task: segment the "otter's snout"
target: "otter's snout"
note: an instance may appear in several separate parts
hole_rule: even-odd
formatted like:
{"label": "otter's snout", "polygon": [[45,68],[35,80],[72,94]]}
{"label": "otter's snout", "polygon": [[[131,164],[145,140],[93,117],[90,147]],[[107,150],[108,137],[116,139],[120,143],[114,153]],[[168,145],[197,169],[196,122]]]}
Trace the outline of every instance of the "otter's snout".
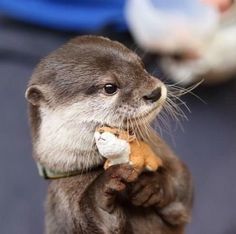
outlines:
{"label": "otter's snout", "polygon": [[143,95],[144,100],[148,101],[152,103],[157,101],[161,98],[162,94],[162,88],[160,87],[158,87],[149,94],[144,96]]}

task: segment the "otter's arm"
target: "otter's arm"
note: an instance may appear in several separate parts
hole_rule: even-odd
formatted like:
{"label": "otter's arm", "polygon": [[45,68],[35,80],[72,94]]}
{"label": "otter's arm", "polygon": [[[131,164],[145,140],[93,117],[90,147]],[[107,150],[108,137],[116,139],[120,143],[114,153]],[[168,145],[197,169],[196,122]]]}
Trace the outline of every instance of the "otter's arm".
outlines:
{"label": "otter's arm", "polygon": [[88,224],[94,223],[101,231],[101,233],[114,233],[118,234],[129,233],[127,229],[128,225],[125,214],[122,207],[119,204],[118,197],[120,192],[124,191],[127,183],[134,181],[138,176],[134,169],[128,165],[124,164],[122,165],[116,165],[109,168],[97,178],[91,184],[85,191],[79,203],[81,211],[85,219],[92,216],[93,220],[89,219],[87,220]]}
{"label": "otter's arm", "polygon": [[158,206],[159,212],[163,219],[172,225],[180,225],[185,224],[190,221],[191,217],[191,213],[193,201],[193,186],[191,174],[185,164],[178,158],[176,156],[166,143],[162,139],[157,136],[157,140],[159,143],[160,152],[162,157],[164,161],[163,171],[158,172],[161,180],[163,177],[163,192],[167,194],[167,203],[161,204]]}
{"label": "otter's arm", "polygon": [[163,198],[163,203],[160,202],[156,207],[158,212],[164,220],[168,223],[172,225],[181,225],[185,224],[189,222],[191,217],[192,204],[193,200],[193,188],[191,176],[187,168],[180,160],[176,159],[176,161],[172,162],[173,164],[168,167],[168,164],[165,169],[165,166],[156,176],[160,177],[160,184],[162,187],[164,197],[166,193],[166,198]]}
{"label": "otter's arm", "polygon": [[105,171],[100,171],[100,173],[87,173],[90,175],[82,175],[77,177],[64,179],[60,181],[55,181],[49,192],[47,208],[47,215],[46,219],[47,225],[47,234],[81,233],[85,234],[98,233],[108,233],[122,234],[127,232],[128,227],[125,214],[117,201],[118,193],[123,191],[126,187],[126,184],[136,179],[138,175],[136,173],[129,165],[117,165],[112,167],[111,167]]}
{"label": "otter's arm", "polygon": [[146,172],[141,175],[137,181],[132,184],[130,194],[132,203],[137,206],[154,207],[159,215],[163,218],[163,220],[171,225],[183,225],[187,223],[190,219],[190,217],[192,206],[193,188],[192,183],[191,176],[187,168],[173,153],[169,148],[163,141],[163,140],[159,138],[155,141],[159,143],[152,146],[153,149],[157,155],[159,155],[163,162],[163,167],[159,169],[155,172]]}

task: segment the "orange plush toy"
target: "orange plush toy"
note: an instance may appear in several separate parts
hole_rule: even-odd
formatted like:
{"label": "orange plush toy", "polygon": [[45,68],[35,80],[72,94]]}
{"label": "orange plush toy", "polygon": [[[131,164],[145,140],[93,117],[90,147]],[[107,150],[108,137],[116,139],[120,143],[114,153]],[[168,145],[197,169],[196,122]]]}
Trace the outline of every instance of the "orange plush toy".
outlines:
{"label": "orange plush toy", "polygon": [[152,171],[156,171],[162,164],[162,160],[158,157],[157,157],[148,144],[141,140],[138,140],[135,136],[128,133],[127,131],[115,128],[104,126],[106,127],[100,127],[96,129],[95,135],[95,139],[98,150],[101,155],[107,159],[104,165],[105,169],[113,165],[125,163],[128,163],[133,166],[136,171],[140,173],[144,170]]}

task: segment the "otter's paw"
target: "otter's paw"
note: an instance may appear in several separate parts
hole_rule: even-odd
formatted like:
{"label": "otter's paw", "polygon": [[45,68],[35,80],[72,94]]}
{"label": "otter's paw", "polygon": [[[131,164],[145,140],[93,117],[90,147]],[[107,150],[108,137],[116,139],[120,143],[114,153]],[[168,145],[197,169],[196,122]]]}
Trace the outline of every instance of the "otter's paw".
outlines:
{"label": "otter's paw", "polygon": [[138,180],[131,184],[129,189],[129,193],[130,199],[133,205],[138,206],[148,207],[153,206],[159,208],[157,207],[162,207],[166,205],[171,201],[173,196],[172,195],[168,190],[165,185],[165,181],[166,182],[158,172],[144,172],[139,176]]}
{"label": "otter's paw", "polygon": [[182,225],[187,223],[191,221],[190,220],[191,218],[190,213],[182,203],[178,202],[172,202],[167,206],[162,209],[158,212],[165,221],[174,226],[178,225]]}
{"label": "otter's paw", "polygon": [[118,191],[118,192],[124,190],[126,186],[126,183],[128,183],[132,182],[136,180],[138,176],[137,172],[135,171],[133,167],[128,164],[118,164],[120,165],[115,165],[110,167],[105,171],[106,177],[107,182],[105,188],[107,193],[111,192]]}
{"label": "otter's paw", "polygon": [[102,194],[100,193],[99,197],[100,201],[99,204],[101,208],[111,213],[114,208],[115,200],[117,194],[122,191],[125,190],[127,184],[136,180],[138,176],[137,172],[129,165],[127,164],[121,164],[119,165],[115,165],[110,167],[104,172],[104,176],[102,177],[103,181],[102,184],[103,182]]}

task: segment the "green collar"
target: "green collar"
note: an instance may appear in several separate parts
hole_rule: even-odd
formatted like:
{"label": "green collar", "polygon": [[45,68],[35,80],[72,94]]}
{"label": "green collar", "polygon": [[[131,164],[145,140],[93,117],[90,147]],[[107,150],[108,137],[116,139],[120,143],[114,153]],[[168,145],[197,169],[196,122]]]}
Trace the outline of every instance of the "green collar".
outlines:
{"label": "green collar", "polygon": [[37,164],[39,175],[45,179],[57,179],[69,177],[78,175],[82,173],[80,170],[66,172],[62,172],[51,170],[43,166],[39,163],[37,161]]}

